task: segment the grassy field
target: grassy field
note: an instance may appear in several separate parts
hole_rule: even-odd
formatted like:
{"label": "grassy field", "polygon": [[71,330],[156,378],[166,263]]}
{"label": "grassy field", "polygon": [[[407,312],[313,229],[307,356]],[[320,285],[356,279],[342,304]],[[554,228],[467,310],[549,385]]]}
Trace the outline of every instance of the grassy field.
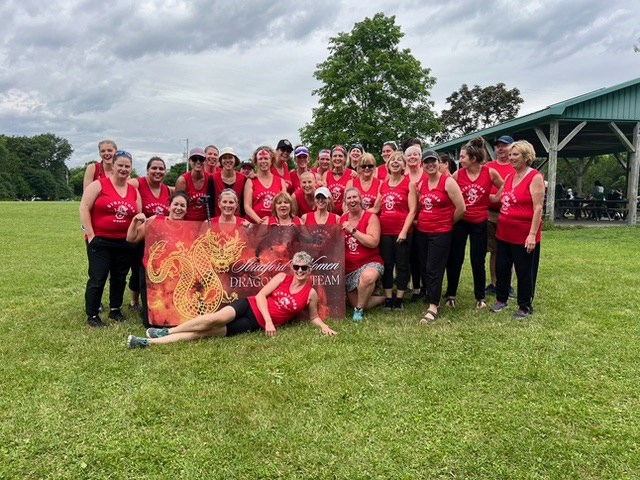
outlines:
{"label": "grassy field", "polygon": [[508,313],[475,312],[468,263],[465,267],[456,311],[446,311],[437,323],[428,327],[417,324],[421,307],[412,306],[403,314],[371,313],[362,325],[339,319],[330,323],[340,335],[326,339],[308,324],[285,327],[273,341],[260,334],[134,351],[125,348],[126,335],[144,333],[137,317],[102,330],[87,329],[83,312],[86,257],[75,203],[0,203],[0,357],[0,479],[52,478],[85,479],[307,478],[628,479],[640,478],[640,422],[639,311],[640,230],[629,228],[553,230],[544,233],[535,315],[526,321],[514,321]]}

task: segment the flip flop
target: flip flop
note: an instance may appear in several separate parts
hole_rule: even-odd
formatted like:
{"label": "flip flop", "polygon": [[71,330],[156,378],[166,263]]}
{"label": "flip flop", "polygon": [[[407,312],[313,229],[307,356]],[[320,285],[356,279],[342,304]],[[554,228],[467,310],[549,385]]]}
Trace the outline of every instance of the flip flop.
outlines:
{"label": "flip flop", "polygon": [[421,317],[420,323],[425,325],[430,324],[436,321],[438,317],[438,312],[431,310],[427,310],[427,312],[423,314],[422,319]]}

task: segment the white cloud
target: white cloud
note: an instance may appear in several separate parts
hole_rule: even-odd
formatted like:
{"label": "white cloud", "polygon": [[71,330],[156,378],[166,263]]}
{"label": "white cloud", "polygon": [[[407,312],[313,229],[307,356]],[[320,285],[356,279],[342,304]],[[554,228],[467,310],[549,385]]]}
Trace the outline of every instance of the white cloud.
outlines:
{"label": "white cloud", "polygon": [[96,143],[103,138],[115,138],[119,146],[133,152],[139,172],[150,156],[159,154],[171,162],[181,158],[187,137],[192,145],[233,146],[242,157],[248,157],[255,145],[275,142],[285,137],[298,142],[298,129],[311,119],[311,111],[317,102],[310,92],[319,86],[312,76],[317,64],[327,59],[329,37],[352,30],[353,24],[380,11],[393,16],[406,34],[402,42],[438,80],[431,94],[438,110],[445,107],[445,98],[463,83],[486,85],[502,82],[520,88],[525,101],[523,114],[602,86],[611,86],[639,75],[640,56],[632,51],[639,34],[640,3],[621,1],[580,0],[575,2],[458,0],[445,3],[438,1],[287,1],[247,0],[242,2],[165,0],[136,2],[117,0],[106,2],[53,0],[49,2],[9,1],[0,4],[0,14],[6,21],[0,34],[0,133],[25,136],[49,131],[68,139],[74,147],[73,166],[96,158]]}

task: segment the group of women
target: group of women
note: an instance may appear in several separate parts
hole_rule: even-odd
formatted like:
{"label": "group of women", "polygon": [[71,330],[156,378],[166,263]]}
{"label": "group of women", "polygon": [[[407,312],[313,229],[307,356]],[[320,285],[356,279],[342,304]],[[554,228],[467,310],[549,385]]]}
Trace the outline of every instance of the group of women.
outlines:
{"label": "group of women", "polygon": [[[500,201],[501,209],[498,223],[496,301],[490,310],[498,312],[507,306],[513,264],[518,280],[518,318],[531,314],[539,252],[541,217],[544,186],[541,175],[530,167],[536,155],[531,145],[523,141],[509,145],[509,159],[516,172],[504,178],[486,163],[486,146],[481,138],[470,141],[460,152],[460,169],[452,174],[456,164],[432,151],[422,152],[420,145],[409,145],[402,153],[394,142],[385,142],[381,153],[384,163],[377,167],[375,158],[358,143],[348,149],[342,146],[321,150],[312,169],[308,149],[282,139],[275,150],[268,146],[257,147],[252,156],[253,169],[238,172],[241,161],[231,148],[192,149],[189,154],[189,171],[180,177],[174,190],[162,184],[167,171],[163,160],[155,156],[147,163],[147,176],[131,180],[132,155],[118,150],[114,142],[104,141],[99,144],[101,163],[88,167],[79,215],[86,237],[89,272],[85,300],[88,325],[105,326],[98,314],[106,281],[110,275],[109,319],[123,321],[122,305],[126,275],[133,258],[133,273],[130,283],[132,308],[147,303],[137,300],[144,285],[143,242],[147,226],[161,217],[162,221],[197,220],[239,225],[246,223],[287,226],[338,224],[343,232],[345,244],[345,283],[354,321],[362,321],[365,310],[383,304],[385,309],[402,310],[411,279],[414,300],[424,299],[428,306],[420,321],[428,325],[439,317],[444,275],[447,271],[446,305],[454,308],[467,239],[471,242],[471,263],[477,309],[485,308],[485,256],[487,248],[487,218],[490,202]],[[259,327],[270,330],[262,300],[251,308],[244,305],[192,324],[194,331],[186,327],[164,332],[163,338],[186,339],[237,331],[227,326],[238,318],[246,318],[250,309]],[[287,286],[299,276],[295,270],[292,277],[281,278],[262,293],[266,299],[285,282]],[[293,152],[296,167],[290,173],[287,162]],[[149,342],[133,338],[131,346],[146,346]],[[380,279],[383,286],[375,295]]]}

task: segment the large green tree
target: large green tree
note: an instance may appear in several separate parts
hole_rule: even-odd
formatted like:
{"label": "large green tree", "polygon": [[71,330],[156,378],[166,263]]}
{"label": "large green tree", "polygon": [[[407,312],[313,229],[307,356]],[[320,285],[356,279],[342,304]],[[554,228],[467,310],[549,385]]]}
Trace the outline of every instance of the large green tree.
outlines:
{"label": "large green tree", "polygon": [[399,49],[399,43],[404,35],[394,18],[379,13],[356,24],[350,33],[341,33],[329,40],[329,57],[317,66],[314,76],[323,85],[312,92],[318,99],[319,106],[313,109],[313,119],[300,130],[301,140],[315,151],[340,143],[345,144],[361,142],[368,151],[378,151],[384,142],[390,140],[401,140],[412,137],[424,139],[433,135],[439,127],[432,109],[433,104],[430,100],[430,90],[435,83],[435,78],[430,76],[430,70],[423,67],[408,49]]}
{"label": "large green tree", "polygon": [[[48,199],[68,198],[72,194],[67,185],[68,168],[65,163],[73,153],[73,149],[67,140],[50,133],[31,136],[0,136],[0,143],[11,153],[7,163],[13,166],[10,172],[16,184],[20,184],[21,180],[26,182],[29,186],[29,194]],[[15,194],[22,199],[26,192],[21,188]]]}
{"label": "large green tree", "polygon": [[498,124],[516,117],[523,101],[518,88],[508,89],[503,82],[492,86],[482,87],[476,85],[471,89],[465,84],[447,98],[446,102],[451,107],[443,110],[439,118],[443,131],[437,135],[437,141],[444,141],[474,132]]}

